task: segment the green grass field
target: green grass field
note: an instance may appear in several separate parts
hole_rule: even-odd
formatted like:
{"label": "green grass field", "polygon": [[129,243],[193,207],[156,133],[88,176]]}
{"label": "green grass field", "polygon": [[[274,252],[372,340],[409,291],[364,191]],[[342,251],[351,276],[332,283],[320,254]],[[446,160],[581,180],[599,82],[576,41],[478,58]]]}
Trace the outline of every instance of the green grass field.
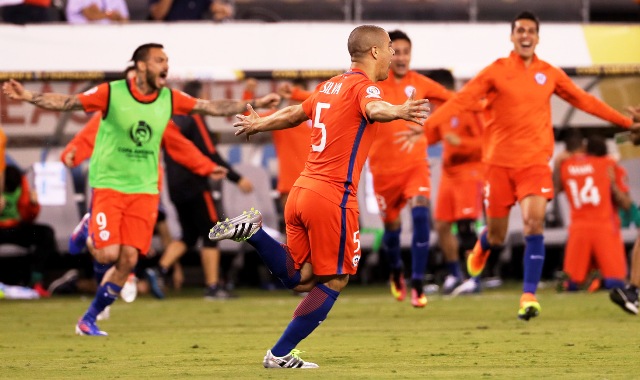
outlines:
{"label": "green grass field", "polygon": [[315,379],[403,379],[417,378],[454,379],[527,379],[542,378],[565,379],[621,379],[640,378],[640,319],[623,312],[609,301],[607,293],[585,294],[559,294],[550,288],[539,291],[542,315],[528,323],[516,319],[519,296],[518,286],[513,284],[500,289],[487,290],[483,294],[448,299],[433,294],[424,310],[413,309],[408,302],[400,303],[392,299],[386,287],[351,285],[343,292],[326,321],[298,347],[304,351],[302,358],[318,363],[321,367],[315,370],[266,370],[261,366],[262,357],[280,336],[300,298],[284,291],[239,290],[240,298],[224,302],[204,301],[199,289],[171,295],[164,302],[143,296],[130,305],[118,300],[112,308],[110,320],[98,324],[111,335],[104,338],[74,336],[74,323],[91,301],[87,298],[68,297],[34,301],[0,301],[0,379],[109,378],[163,378],[254,379],[258,378]]}

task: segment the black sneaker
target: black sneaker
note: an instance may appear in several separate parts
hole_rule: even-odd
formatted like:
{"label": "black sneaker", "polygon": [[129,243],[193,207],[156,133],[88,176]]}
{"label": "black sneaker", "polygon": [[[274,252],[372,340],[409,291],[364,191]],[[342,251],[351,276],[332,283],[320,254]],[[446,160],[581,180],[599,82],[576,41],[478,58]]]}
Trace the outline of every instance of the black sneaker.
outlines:
{"label": "black sneaker", "polygon": [[638,314],[638,306],[639,308],[638,295],[637,290],[629,287],[624,288],[615,288],[611,289],[610,293],[610,297],[611,301],[615,303],[621,307],[625,312],[636,315]]}
{"label": "black sneaker", "polygon": [[204,298],[208,300],[225,300],[237,297],[223,287],[219,286],[208,286],[205,290]]}

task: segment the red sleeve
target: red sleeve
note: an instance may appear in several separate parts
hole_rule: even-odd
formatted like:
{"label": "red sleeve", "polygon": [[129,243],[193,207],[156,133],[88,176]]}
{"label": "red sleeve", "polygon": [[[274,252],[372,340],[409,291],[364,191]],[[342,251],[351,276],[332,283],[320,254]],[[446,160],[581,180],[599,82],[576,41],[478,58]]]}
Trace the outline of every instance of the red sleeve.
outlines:
{"label": "red sleeve", "polygon": [[162,144],[167,154],[174,160],[194,173],[201,176],[206,176],[213,172],[217,165],[207,157],[189,140],[181,134],[179,129],[171,120],[167,126],[163,135]]}
{"label": "red sleeve", "polygon": [[614,167],[615,173],[615,181],[617,186],[620,190],[621,191],[625,193],[629,193],[630,191],[630,187],[628,183],[628,177],[626,169],[616,163]]}
{"label": "red sleeve", "polygon": [[558,78],[556,84],[555,93],[575,107],[580,109],[593,115],[600,118],[623,127],[629,128],[633,123],[632,119],[623,115],[611,107],[594,96],[588,93],[576,85],[562,69],[555,68]]}
{"label": "red sleeve", "polygon": [[102,115],[100,112],[96,112],[87,123],[65,147],[60,156],[62,162],[66,156],[74,147],[76,151],[73,164],[74,167],[91,157],[94,148],[96,136],[100,125]]}
{"label": "red sleeve", "polygon": [[482,141],[481,137],[482,133],[482,127],[483,123],[478,112],[468,112],[460,115],[461,121],[464,121],[464,129],[467,133],[459,135],[461,142],[457,149],[459,154],[466,156],[481,156],[482,148]]}
{"label": "red sleeve", "polygon": [[245,90],[244,92],[243,90],[242,100],[247,100],[254,99],[255,97],[253,92],[251,91]]}
{"label": "red sleeve", "polygon": [[427,99],[431,101],[437,101],[441,103],[445,102],[453,97],[454,93],[443,86],[439,83],[429,78],[421,76],[422,80],[422,86],[425,93]]}
{"label": "red sleeve", "polygon": [[189,115],[193,110],[196,104],[197,99],[181,91],[175,89],[171,89],[172,93],[173,107],[173,115]]}
{"label": "red sleeve", "polygon": [[105,113],[107,109],[109,98],[109,93],[110,89],[108,83],[103,83],[86,91],[80,94],[76,95],[82,105],[85,112],[100,112]]}
{"label": "red sleeve", "polygon": [[19,211],[21,220],[26,222],[30,222],[34,221],[38,214],[40,210],[40,205],[31,203],[30,198],[30,190],[28,182],[24,175],[21,180],[21,185],[22,189],[20,197],[18,201],[18,211]]}
{"label": "red sleeve", "polygon": [[427,137],[428,145],[433,145],[437,143],[442,140],[442,137],[441,132],[439,126],[434,127],[426,129],[425,133]]}

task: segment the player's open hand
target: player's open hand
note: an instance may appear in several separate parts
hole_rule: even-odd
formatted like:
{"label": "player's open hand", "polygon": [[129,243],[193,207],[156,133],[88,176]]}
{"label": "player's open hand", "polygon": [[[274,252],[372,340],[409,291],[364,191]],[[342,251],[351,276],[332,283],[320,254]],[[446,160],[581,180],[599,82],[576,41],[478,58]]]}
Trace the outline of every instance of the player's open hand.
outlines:
{"label": "player's open hand", "polygon": [[428,117],[430,113],[430,105],[428,99],[415,99],[415,88],[409,97],[402,106],[401,109],[400,115],[402,119],[409,121],[422,126]]}
{"label": "player's open hand", "polygon": [[236,117],[238,120],[232,125],[238,129],[235,133],[236,137],[244,133],[248,142],[250,136],[259,132],[256,128],[254,124],[260,118],[259,116],[250,104],[247,104],[248,115],[237,114]]}
{"label": "player's open hand", "polygon": [[222,166],[218,165],[214,169],[208,176],[212,179],[217,180],[225,178],[228,172],[228,169]]}
{"label": "player's open hand", "polygon": [[21,83],[13,79],[11,79],[3,83],[2,87],[3,93],[13,100],[29,100],[25,98],[27,92]]}
{"label": "player's open hand", "polygon": [[261,108],[271,108],[276,107],[280,104],[281,100],[281,96],[275,93],[270,93],[260,98],[256,99],[255,103],[256,107]]}
{"label": "player's open hand", "polygon": [[424,133],[423,129],[421,125],[407,125],[407,130],[401,131],[395,133],[396,139],[394,142],[397,144],[402,144],[399,151],[404,151],[411,152],[414,146],[418,140],[422,137]]}

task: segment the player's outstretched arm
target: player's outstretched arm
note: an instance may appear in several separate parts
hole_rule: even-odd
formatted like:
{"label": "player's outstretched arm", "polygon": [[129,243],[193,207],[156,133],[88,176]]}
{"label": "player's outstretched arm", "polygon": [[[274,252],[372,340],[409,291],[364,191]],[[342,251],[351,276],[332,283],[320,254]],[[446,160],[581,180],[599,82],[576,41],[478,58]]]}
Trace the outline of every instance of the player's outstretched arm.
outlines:
{"label": "player's outstretched arm", "polygon": [[248,140],[251,135],[261,132],[291,128],[297,126],[309,118],[305,113],[301,105],[294,105],[286,107],[268,116],[260,117],[255,111],[251,105],[246,105],[250,115],[236,115],[238,121],[234,122],[234,127],[238,128],[234,135],[246,134]]}
{"label": "player's outstretched arm", "polygon": [[12,79],[3,83],[2,87],[3,93],[13,100],[17,100],[29,102],[39,107],[50,110],[59,111],[83,110],[83,107],[79,99],[74,95],[67,95],[55,93],[34,93],[25,89],[21,83]]}
{"label": "player's outstretched arm", "polygon": [[401,105],[393,105],[384,101],[377,101],[371,102],[366,105],[366,110],[367,116],[371,121],[384,122],[388,122],[393,120],[402,119],[412,122],[421,126],[430,114],[429,100],[425,99],[414,100],[415,90],[414,90],[409,98]]}
{"label": "player's outstretched arm", "polygon": [[[198,99],[192,113],[206,114],[212,116],[232,116],[245,111],[247,100],[228,100],[230,99],[212,100]],[[281,99],[279,95],[274,93],[272,93],[248,102],[255,108],[268,108],[277,106]]]}

